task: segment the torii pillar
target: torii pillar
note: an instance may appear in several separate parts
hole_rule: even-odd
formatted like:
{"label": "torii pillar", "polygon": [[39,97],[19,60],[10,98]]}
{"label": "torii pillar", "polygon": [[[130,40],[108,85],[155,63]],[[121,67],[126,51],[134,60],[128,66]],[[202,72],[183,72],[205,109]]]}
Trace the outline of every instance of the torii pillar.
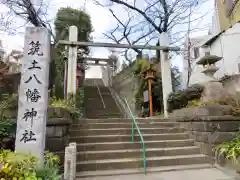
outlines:
{"label": "torii pillar", "polygon": [[[68,55],[68,59],[67,82],[67,96],[69,93],[75,95],[76,93],[76,81],[77,72],[76,74],[77,68],[77,46],[75,45],[69,45]],[[78,41],[78,28],[75,26],[70,26],[69,29],[69,40],[70,42],[73,41],[75,42]]]}
{"label": "torii pillar", "polygon": [[[168,51],[164,50],[161,50],[161,66],[162,84],[163,99],[164,111],[164,117],[168,118],[168,110],[167,112],[168,106],[167,102],[169,94],[172,92],[172,88],[171,71],[171,63],[168,57]],[[160,45],[165,47],[169,47],[169,38],[167,33],[166,32],[162,32],[160,36]]]}

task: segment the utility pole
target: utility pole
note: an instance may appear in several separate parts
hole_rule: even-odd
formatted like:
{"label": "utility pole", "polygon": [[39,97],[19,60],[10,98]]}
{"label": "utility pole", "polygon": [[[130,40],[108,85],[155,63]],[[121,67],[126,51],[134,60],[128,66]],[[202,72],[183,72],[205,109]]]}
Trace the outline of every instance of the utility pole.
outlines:
{"label": "utility pole", "polygon": [[188,72],[187,77],[187,87],[189,86],[190,78],[192,69],[191,68],[191,56],[190,51],[191,47],[190,36],[191,20],[192,7],[190,3],[189,11],[188,24],[187,39],[188,42],[187,47],[187,55],[188,67],[187,72],[188,70],[187,74]]}
{"label": "utility pole", "polygon": [[86,12],[86,0],[84,2],[84,12]]}

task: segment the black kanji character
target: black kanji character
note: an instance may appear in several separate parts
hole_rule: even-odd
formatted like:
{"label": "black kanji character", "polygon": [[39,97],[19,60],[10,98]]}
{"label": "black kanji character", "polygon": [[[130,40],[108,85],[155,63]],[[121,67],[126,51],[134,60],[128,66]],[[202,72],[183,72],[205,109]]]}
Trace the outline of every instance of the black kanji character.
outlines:
{"label": "black kanji character", "polygon": [[28,55],[33,55],[37,54],[39,56],[43,56],[43,52],[40,53],[39,51],[41,46],[42,45],[38,42],[40,41],[33,42],[35,41],[31,41],[31,43],[29,44],[31,47],[29,50]]}
{"label": "black kanji character", "polygon": [[28,130],[25,130],[25,133],[22,134],[23,137],[22,138],[20,141],[20,142],[24,141],[22,142],[26,143],[30,141],[36,141],[36,138],[34,138],[35,134],[36,133],[33,133],[30,129],[29,133]]}
{"label": "black kanji character", "polygon": [[36,66],[37,63],[38,65],[38,62],[34,60],[33,59],[32,65],[33,66],[28,68],[29,70],[34,69],[41,69],[41,67],[40,66]]}
{"label": "black kanji character", "polygon": [[[38,79],[34,73],[33,75],[38,84],[42,84],[42,82],[38,80]],[[25,83],[29,83],[32,79],[32,77],[31,75],[27,81],[25,81]]]}
{"label": "black kanji character", "polygon": [[38,100],[42,97],[39,95],[39,91],[36,89],[35,88],[32,92],[29,88],[27,92],[26,91],[27,100],[27,102],[30,98],[31,102],[38,102]]}
{"label": "black kanji character", "polygon": [[31,111],[30,112],[28,108],[24,114],[23,118],[21,119],[24,119],[26,121],[29,119],[27,118],[31,118],[31,128],[33,124],[33,118],[37,116],[37,111],[33,110],[35,109],[33,107]]}

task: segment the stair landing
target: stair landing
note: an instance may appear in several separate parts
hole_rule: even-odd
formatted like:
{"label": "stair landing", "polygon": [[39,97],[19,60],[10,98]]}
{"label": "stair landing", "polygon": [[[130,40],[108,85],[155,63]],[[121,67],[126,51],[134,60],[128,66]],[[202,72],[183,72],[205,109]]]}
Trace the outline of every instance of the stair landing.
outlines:
{"label": "stair landing", "polygon": [[166,168],[157,168],[152,172],[153,171],[146,173],[148,174],[130,174],[133,172],[137,170],[129,170],[130,175],[129,173],[128,175],[123,175],[124,173],[119,171],[119,173],[116,173],[116,171],[110,171],[111,173],[116,175],[107,176],[103,176],[101,177],[99,173],[97,177],[89,177],[85,178],[83,177],[78,179],[85,180],[194,180],[238,180],[237,175],[230,175],[226,174],[219,170],[206,164],[204,165],[200,165],[194,166],[196,165],[186,166],[180,166],[174,167],[174,166]]}

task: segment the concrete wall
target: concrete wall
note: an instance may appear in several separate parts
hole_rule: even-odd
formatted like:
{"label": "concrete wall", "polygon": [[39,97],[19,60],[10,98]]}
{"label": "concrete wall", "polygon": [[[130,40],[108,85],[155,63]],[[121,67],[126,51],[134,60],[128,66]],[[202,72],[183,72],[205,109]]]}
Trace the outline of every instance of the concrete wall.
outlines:
{"label": "concrete wall", "polygon": [[131,109],[133,113],[133,114],[137,116],[139,112],[140,111],[136,109],[135,102],[135,95],[138,90],[139,86],[139,82],[137,77],[134,76],[133,71],[133,66],[129,67],[120,72],[113,77],[113,82],[112,86],[113,88],[118,94],[122,99],[126,98]]}
{"label": "concrete wall", "polygon": [[108,86],[109,84],[109,75],[106,67],[101,67],[102,75],[102,80],[105,86]]}

